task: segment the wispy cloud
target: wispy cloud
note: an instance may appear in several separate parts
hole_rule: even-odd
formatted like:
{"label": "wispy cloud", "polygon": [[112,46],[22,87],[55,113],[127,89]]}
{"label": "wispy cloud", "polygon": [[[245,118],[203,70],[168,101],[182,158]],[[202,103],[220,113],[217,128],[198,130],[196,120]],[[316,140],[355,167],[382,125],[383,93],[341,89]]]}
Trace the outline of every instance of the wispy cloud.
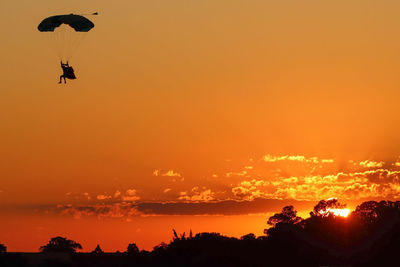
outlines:
{"label": "wispy cloud", "polygon": [[59,205],[51,211],[64,216],[71,216],[77,219],[88,217],[96,217],[100,219],[105,218],[120,218],[124,220],[130,221],[139,216],[145,217],[149,216],[170,215],[232,215],[251,214],[275,212],[279,211],[284,206],[290,204],[294,205],[299,208],[304,208],[311,209],[317,202],[313,202],[290,200],[264,199],[255,199],[251,201],[239,201],[231,200],[208,202],[169,202],[165,203],[159,202],[149,202],[134,204],[125,202],[109,204],[81,205]]}
{"label": "wispy cloud", "polygon": [[186,202],[152,203],[141,203],[137,206],[137,210],[146,214],[169,215],[232,215],[269,213],[270,212],[276,212],[280,210],[282,206],[290,204],[298,208],[307,209],[311,210],[316,203],[317,202],[313,202],[290,200],[264,199],[255,199],[251,201],[239,201],[231,200],[208,202]]}
{"label": "wispy cloud", "polygon": [[268,154],[263,157],[263,160],[266,162],[291,161],[293,161],[309,163],[316,163],[314,164],[323,163],[332,163],[335,161],[332,159],[320,159],[317,157],[310,157],[308,158],[304,156],[300,155],[291,155],[275,156]]}
{"label": "wispy cloud", "polygon": [[383,167],[384,163],[385,162],[379,161],[381,162],[369,161],[371,160],[367,160],[360,162],[359,165],[365,168],[379,168]]}
{"label": "wispy cloud", "polygon": [[97,199],[100,200],[105,200],[113,198],[112,197],[112,196],[101,194],[99,195],[97,195]]}
{"label": "wispy cloud", "polygon": [[179,173],[171,169],[172,170],[168,170],[164,172],[163,172],[160,170],[157,169],[153,171],[153,175],[156,176],[173,177],[181,177],[183,176]]}
{"label": "wispy cloud", "polygon": [[106,204],[84,205],[70,205],[72,204],[64,205],[58,205],[55,210],[58,214],[59,213],[63,215],[68,215],[78,219],[84,217],[95,216],[99,218],[106,217],[119,217],[117,218],[126,217],[141,215],[138,211],[136,206],[128,203],[114,203],[112,204]]}
{"label": "wispy cloud", "polygon": [[126,189],[125,195],[122,196],[122,200],[127,201],[136,201],[140,199],[140,198],[137,194],[137,190],[135,189],[128,189],[127,191]]}
{"label": "wispy cloud", "polygon": [[249,173],[246,171],[243,171],[239,172],[230,172],[226,173],[226,177],[239,176],[245,176]]}
{"label": "wispy cloud", "polygon": [[266,194],[260,189],[269,183],[262,180],[258,180],[252,179],[254,180],[245,180],[241,182],[238,186],[232,188],[232,194],[233,194],[235,198],[245,200],[253,200],[257,198],[262,198],[266,196]]}
{"label": "wispy cloud", "polygon": [[114,197],[115,198],[119,198],[117,197],[121,196],[121,191],[117,190],[116,192],[115,190]]}
{"label": "wispy cloud", "polygon": [[[197,204],[202,207],[206,207],[199,204],[212,204],[226,201],[243,202],[252,202],[260,199],[284,201],[294,199],[300,201],[313,202],[334,197],[349,201],[364,199],[400,199],[400,160],[387,162],[366,160],[342,160],[335,165],[333,159],[324,159],[317,157],[310,157],[295,155],[283,155],[279,156],[266,155],[256,160],[240,162],[234,160],[226,164],[226,169],[210,170],[201,174],[205,179],[195,181],[191,179],[184,183],[172,184],[172,182],[184,179],[180,173],[172,169],[153,171],[154,176],[170,177],[170,179],[161,179],[159,187],[156,191],[160,199],[154,203],[154,207],[158,205],[157,202],[170,203],[175,207],[181,205]],[[125,189],[113,191],[92,193],[92,200],[89,193],[80,193],[68,192],[65,198],[71,206],[64,206],[64,210],[73,210],[77,214],[103,214],[100,216],[117,216],[127,209],[126,204],[137,208],[136,212],[143,213],[141,207],[146,206],[145,200],[154,199],[151,194],[140,188]],[[169,208],[171,206],[165,205],[161,207]],[[265,162],[272,162],[266,165]]]}
{"label": "wispy cloud", "polygon": [[289,199],[306,200],[310,201],[337,196],[348,200],[367,198],[398,198],[400,195],[400,171],[391,171],[384,169],[377,169],[360,172],[351,172],[347,173],[341,172],[335,174],[325,175],[312,175],[284,178],[275,178],[268,181],[246,180],[242,181],[236,186],[232,187],[232,194],[236,199],[251,200],[257,198]]}
{"label": "wispy cloud", "polygon": [[209,202],[214,200],[215,199],[214,197],[215,193],[210,190],[212,189],[208,189],[202,188],[204,189],[199,189],[199,187],[194,187],[189,191],[191,192],[185,191],[183,191],[179,193],[179,195],[178,199],[182,201],[197,202]]}

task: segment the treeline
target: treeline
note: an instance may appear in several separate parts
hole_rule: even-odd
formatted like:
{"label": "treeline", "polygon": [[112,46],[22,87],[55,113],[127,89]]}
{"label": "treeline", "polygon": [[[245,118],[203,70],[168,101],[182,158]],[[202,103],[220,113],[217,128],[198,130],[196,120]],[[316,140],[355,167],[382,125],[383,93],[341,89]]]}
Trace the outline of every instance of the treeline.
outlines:
{"label": "treeline", "polygon": [[[320,201],[310,213],[310,217],[305,219],[297,216],[297,212],[293,206],[285,206],[281,212],[270,217],[267,222],[270,227],[264,230],[265,235],[257,237],[253,234],[248,234],[239,238],[226,237],[216,233],[179,234],[173,229],[173,236],[169,244],[163,243],[155,247],[151,251],[139,250],[135,243],[128,244],[126,252],[104,253],[99,245],[90,253],[75,253],[83,247],[77,242],[61,237],[52,238],[49,243],[41,247],[38,255],[42,256],[41,260],[30,260],[22,254],[10,253],[0,253],[0,266],[163,266],[397,266],[399,261],[400,245],[400,202],[384,201],[379,202],[373,201],[364,202],[345,218],[332,211],[343,209],[345,207],[335,199]],[[2,245],[0,251],[6,252],[6,247]]]}

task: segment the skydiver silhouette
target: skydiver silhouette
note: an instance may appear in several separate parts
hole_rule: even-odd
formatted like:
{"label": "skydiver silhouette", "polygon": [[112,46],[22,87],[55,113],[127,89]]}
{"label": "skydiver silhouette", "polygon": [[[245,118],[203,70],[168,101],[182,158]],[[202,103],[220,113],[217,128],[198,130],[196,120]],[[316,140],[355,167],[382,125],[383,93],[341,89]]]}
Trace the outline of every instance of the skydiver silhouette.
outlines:
{"label": "skydiver silhouette", "polygon": [[59,84],[63,83],[62,82],[62,79],[64,79],[64,83],[66,83],[66,79],[76,79],[76,77],[73,69],[71,65],[70,67],[68,61],[64,64],[61,60],[61,65],[63,72],[63,73],[60,77]]}

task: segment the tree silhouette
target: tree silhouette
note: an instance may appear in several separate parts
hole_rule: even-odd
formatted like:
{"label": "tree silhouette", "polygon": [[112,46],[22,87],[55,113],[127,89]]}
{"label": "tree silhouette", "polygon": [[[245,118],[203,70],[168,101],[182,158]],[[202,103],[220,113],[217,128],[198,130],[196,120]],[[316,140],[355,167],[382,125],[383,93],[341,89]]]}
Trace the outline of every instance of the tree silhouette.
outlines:
{"label": "tree silhouette", "polygon": [[239,239],[242,240],[249,240],[247,241],[251,240],[255,240],[256,238],[256,237],[253,233],[249,233],[249,234],[244,235]]}
{"label": "tree silhouette", "polygon": [[97,244],[96,248],[91,252],[94,254],[103,254],[104,253],[102,249],[101,249],[99,244]]}
{"label": "tree silhouette", "polygon": [[0,244],[0,253],[4,253],[7,252],[7,248],[4,244]]}
{"label": "tree silhouette", "polygon": [[[186,235],[184,231],[180,236],[180,238],[178,235],[176,231],[174,230],[176,229],[172,229],[173,233],[173,241],[182,240],[186,240],[186,238],[187,240]],[[190,229],[189,239],[190,238],[192,238],[192,233]]]}
{"label": "tree silhouette", "polygon": [[44,246],[41,246],[40,249],[41,252],[65,252],[72,253],[76,252],[77,249],[82,249],[82,245],[72,240],[69,240],[63,237],[58,236],[50,239],[49,243]]}
{"label": "tree silhouette", "polygon": [[395,202],[389,201],[382,201],[378,202],[374,201],[367,201],[358,206],[352,214],[354,216],[366,223],[370,224],[385,220],[389,221],[393,221],[393,219],[398,219],[400,208],[400,201]]}
{"label": "tree silhouette", "polygon": [[335,198],[327,200],[321,200],[314,208],[312,212],[310,212],[310,216],[325,217],[332,215],[331,209],[342,209],[346,207],[346,205],[344,204],[342,204]]}
{"label": "tree silhouette", "polygon": [[301,222],[302,220],[302,218],[297,216],[297,212],[294,208],[294,207],[290,205],[291,206],[286,206],[283,208],[281,213],[277,213],[272,216],[268,219],[267,224],[268,224],[274,227],[276,224],[281,223],[295,224]]}
{"label": "tree silhouette", "polygon": [[272,226],[272,227],[268,229],[264,229],[264,233],[267,234],[271,234],[271,230],[272,232],[279,224],[281,227],[285,227],[282,225],[287,225],[286,228],[291,225],[300,224],[303,220],[302,218],[297,216],[297,212],[291,204],[290,206],[286,206],[282,209],[281,213],[277,213],[272,216],[268,219],[267,224]]}
{"label": "tree silhouette", "polygon": [[161,242],[160,244],[153,247],[153,254],[158,255],[162,255],[168,248],[168,244],[164,243],[166,242]]}
{"label": "tree silhouette", "polygon": [[139,254],[139,250],[138,246],[134,243],[130,243],[129,245],[128,243],[127,251],[125,251],[129,254],[130,254],[134,255]]}

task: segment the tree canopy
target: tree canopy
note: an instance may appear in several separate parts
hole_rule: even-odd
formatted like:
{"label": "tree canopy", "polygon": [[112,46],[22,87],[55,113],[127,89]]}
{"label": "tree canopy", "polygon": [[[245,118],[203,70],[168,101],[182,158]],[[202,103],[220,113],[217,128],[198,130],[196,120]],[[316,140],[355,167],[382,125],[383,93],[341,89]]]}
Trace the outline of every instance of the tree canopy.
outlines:
{"label": "tree canopy", "polygon": [[63,237],[58,236],[58,237],[51,238],[49,242],[45,245],[40,247],[40,251],[43,252],[67,252],[72,253],[76,252],[77,249],[82,249],[82,248],[81,244]]}
{"label": "tree canopy", "polygon": [[128,244],[127,250],[126,252],[130,254],[139,254],[139,250],[138,246],[134,243],[129,243],[131,244]]}

